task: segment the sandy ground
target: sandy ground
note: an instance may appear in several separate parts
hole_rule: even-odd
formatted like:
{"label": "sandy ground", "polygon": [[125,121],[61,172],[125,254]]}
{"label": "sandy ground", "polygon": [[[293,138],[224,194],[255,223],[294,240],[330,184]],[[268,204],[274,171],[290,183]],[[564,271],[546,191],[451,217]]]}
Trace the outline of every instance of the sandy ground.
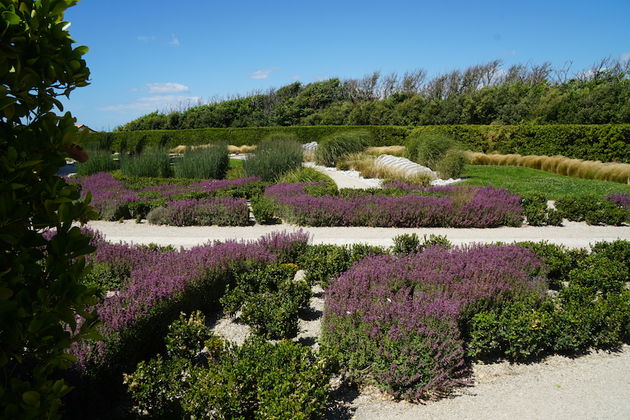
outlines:
{"label": "sandy ground", "polygon": [[589,226],[584,223],[570,222],[566,221],[562,227],[536,227],[526,226],[518,228],[506,227],[481,229],[431,228],[382,228],[360,227],[300,227],[288,224],[235,227],[204,226],[200,227],[178,227],[150,225],[146,221],[139,224],[132,220],[128,220],[122,223],[118,222],[94,221],[87,223],[89,227],[101,231],[109,241],[116,242],[121,241],[139,244],[155,243],[161,245],[170,245],[187,248],[216,240],[223,241],[231,239],[242,240],[253,240],[274,231],[295,231],[301,229],[311,235],[313,243],[345,244],[362,243],[384,246],[389,246],[393,244],[392,238],[403,233],[416,233],[421,237],[426,234],[445,235],[453,244],[525,241],[538,241],[543,240],[572,247],[588,247],[591,243],[621,239],[630,240],[630,227],[598,226]]}
{"label": "sandy ground", "polygon": [[382,419],[534,419],[630,419],[630,346],[625,346],[620,353],[596,352],[574,359],[558,356],[551,357],[540,363],[528,365],[512,365],[505,363],[474,366],[474,386],[461,389],[451,398],[421,404],[387,401],[375,393],[345,393],[347,401],[341,404],[337,413],[333,413],[329,418]]}

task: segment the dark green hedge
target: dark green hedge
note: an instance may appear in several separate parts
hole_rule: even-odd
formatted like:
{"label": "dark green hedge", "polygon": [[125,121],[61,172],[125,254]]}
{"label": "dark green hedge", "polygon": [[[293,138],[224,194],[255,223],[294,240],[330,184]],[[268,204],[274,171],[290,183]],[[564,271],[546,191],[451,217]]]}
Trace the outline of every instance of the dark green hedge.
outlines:
{"label": "dark green hedge", "polygon": [[518,153],[524,155],[561,155],[572,158],[607,161],[615,160],[623,162],[630,162],[630,124],[580,125],[531,125],[507,125],[503,126],[481,125],[459,125],[425,126],[415,128],[411,131],[411,135],[430,132],[445,132],[460,140],[464,145],[474,151],[509,153]]}
{"label": "dark green hedge", "polygon": [[112,151],[119,151],[122,143],[126,142],[127,149],[134,149],[137,143],[142,141],[146,145],[159,145],[171,148],[180,145],[195,145],[222,142],[236,146],[257,144],[271,133],[282,133],[295,137],[299,142],[304,143],[315,141],[319,142],[323,137],[352,129],[360,129],[367,130],[373,135],[373,146],[382,146],[403,144],[409,131],[408,127],[392,126],[292,126],[290,127],[258,127],[236,128],[219,128],[167,130],[126,131],[107,133],[95,133],[88,135],[87,143],[109,147]]}
{"label": "dark green hedge", "polygon": [[398,126],[314,126],[219,128],[172,130],[131,131],[107,133],[93,133],[88,136],[88,143],[99,144],[117,152],[125,142],[127,149],[134,149],[137,143],[142,141],[146,145],[160,145],[173,148],[178,145],[194,145],[221,142],[234,145],[257,144],[271,133],[287,133],[303,143],[320,140],[326,136],[351,129],[361,129],[370,131],[374,138],[373,145],[378,146],[405,144],[407,136],[430,132],[445,132],[460,140],[464,145],[474,151],[547,155],[562,155],[567,157],[607,161],[615,159],[622,162],[630,162],[630,124],[580,125],[449,125],[412,127]]}

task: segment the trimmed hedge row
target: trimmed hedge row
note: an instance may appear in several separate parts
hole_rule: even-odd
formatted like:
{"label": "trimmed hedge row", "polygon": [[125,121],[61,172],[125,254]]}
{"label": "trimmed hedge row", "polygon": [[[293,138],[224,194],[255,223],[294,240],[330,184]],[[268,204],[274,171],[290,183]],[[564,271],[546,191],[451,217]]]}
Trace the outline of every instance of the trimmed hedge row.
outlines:
{"label": "trimmed hedge row", "polygon": [[440,132],[449,134],[458,140],[468,148],[474,151],[509,153],[518,153],[522,155],[561,155],[572,158],[607,161],[617,160],[623,162],[630,162],[630,124],[607,124],[603,125],[512,125],[501,126],[479,125],[459,125],[425,126],[416,128],[410,131],[410,136]]}
{"label": "trimmed hedge row", "polygon": [[92,133],[87,138],[87,142],[116,151],[122,148],[133,149],[139,144],[172,147],[179,145],[195,145],[221,142],[235,145],[256,144],[272,133],[280,133],[295,137],[300,142],[320,141],[323,137],[353,129],[361,129],[369,131],[373,138],[372,146],[398,145],[405,144],[408,136],[429,133],[442,132],[453,136],[468,148],[474,151],[547,155],[562,155],[567,157],[593,160],[630,162],[630,124],[580,125],[529,125],[449,125],[412,127],[398,126],[301,126],[279,127],[215,128],[198,129],[131,131],[107,133]]}
{"label": "trimmed hedge row", "polygon": [[333,134],[354,129],[361,129],[369,131],[373,139],[372,146],[398,145],[403,144],[409,132],[408,127],[394,126],[301,126],[281,127],[272,127],[218,128],[167,130],[126,131],[107,133],[103,132],[90,134],[86,139],[87,143],[110,149],[114,151],[120,151],[122,146],[128,150],[135,148],[138,143],[145,145],[163,146],[171,148],[180,145],[198,145],[219,142],[237,146],[258,144],[265,138],[272,134],[280,134],[294,138],[301,143],[318,142],[323,138]]}

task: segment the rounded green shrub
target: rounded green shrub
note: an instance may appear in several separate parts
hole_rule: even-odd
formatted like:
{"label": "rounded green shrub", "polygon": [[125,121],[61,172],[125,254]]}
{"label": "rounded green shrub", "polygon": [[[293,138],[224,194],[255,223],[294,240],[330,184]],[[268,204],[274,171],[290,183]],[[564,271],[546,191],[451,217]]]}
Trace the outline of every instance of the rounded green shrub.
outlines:
{"label": "rounded green shrub", "polygon": [[464,152],[456,147],[451,149],[447,150],[443,157],[437,162],[435,169],[443,179],[458,178],[462,173],[466,164],[466,158]]}
{"label": "rounded green shrub", "polygon": [[335,134],[321,140],[315,153],[315,160],[318,164],[331,167],[335,166],[339,160],[348,154],[361,152],[371,145],[371,136],[369,132],[365,130],[354,130]]}

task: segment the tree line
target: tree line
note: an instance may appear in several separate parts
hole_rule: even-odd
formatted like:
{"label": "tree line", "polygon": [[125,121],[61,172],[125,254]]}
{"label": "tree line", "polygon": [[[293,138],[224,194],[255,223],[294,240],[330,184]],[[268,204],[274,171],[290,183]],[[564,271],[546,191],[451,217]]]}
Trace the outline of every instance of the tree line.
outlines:
{"label": "tree line", "polygon": [[241,97],[215,101],[206,104],[168,112],[153,112],[120,126],[117,130],[179,129],[190,128],[313,125],[406,125],[483,124],[585,124],[630,123],[630,60],[622,61],[605,58],[596,63],[589,70],[571,73],[570,64],[555,69],[548,63],[537,65],[514,65],[504,69],[500,59],[428,78],[425,70],[420,69],[402,74],[374,72],[362,78],[341,80],[336,78],[305,84],[298,82]]}

